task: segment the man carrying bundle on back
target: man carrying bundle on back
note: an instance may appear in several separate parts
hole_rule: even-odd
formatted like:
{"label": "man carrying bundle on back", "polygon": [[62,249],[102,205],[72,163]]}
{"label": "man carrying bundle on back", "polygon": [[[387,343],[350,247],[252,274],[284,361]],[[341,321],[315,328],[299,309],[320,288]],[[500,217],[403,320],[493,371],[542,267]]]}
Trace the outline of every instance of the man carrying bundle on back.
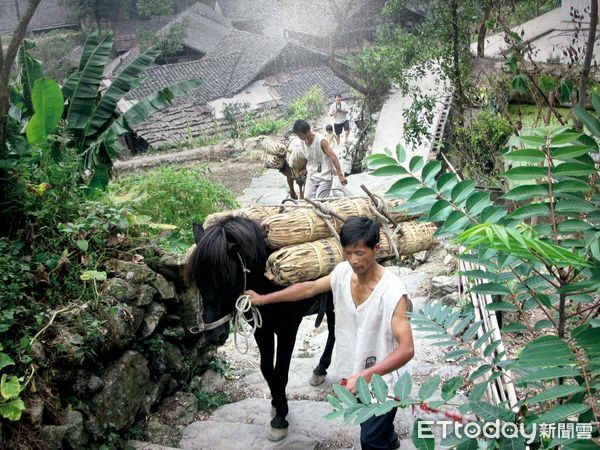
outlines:
{"label": "man carrying bundle on back", "polygon": [[[294,284],[283,290],[261,296],[253,291],[247,291],[253,304],[257,306],[279,302],[302,300],[332,290],[336,317],[335,335],[336,343],[334,370],[338,374],[349,378],[345,386],[355,394],[357,379],[362,376],[369,382],[374,373],[383,376],[391,392],[400,376],[399,369],[408,370],[406,366],[414,355],[413,337],[408,315],[412,307],[403,283],[394,275],[383,268],[375,259],[380,249],[379,224],[363,216],[354,216],[347,219],[340,232],[340,241],[346,261],[337,265],[332,273],[317,280]],[[394,449],[400,446],[393,423],[396,412],[395,408],[387,414],[370,418],[361,425],[361,449]]]}
{"label": "man carrying bundle on back", "polygon": [[303,120],[297,120],[293,126],[293,131],[304,143],[306,147],[304,156],[307,162],[307,178],[304,197],[310,199],[318,198],[328,196],[332,187],[334,169],[337,174],[340,182],[344,186],[348,183],[342,171],[339,160],[328,141],[323,135],[312,131],[309,124]]}

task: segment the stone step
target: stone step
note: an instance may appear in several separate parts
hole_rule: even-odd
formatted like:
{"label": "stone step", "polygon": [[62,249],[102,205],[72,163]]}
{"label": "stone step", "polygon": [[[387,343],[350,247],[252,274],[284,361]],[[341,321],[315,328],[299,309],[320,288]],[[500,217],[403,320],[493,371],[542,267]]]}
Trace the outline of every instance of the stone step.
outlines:
{"label": "stone step", "polygon": [[138,441],[130,440],[132,441],[129,441],[130,446],[135,450],[179,450],[178,448],[162,446],[146,442]]}
{"label": "stone step", "polygon": [[290,424],[288,434],[284,440],[274,443],[269,441],[268,437],[271,408],[270,400],[250,398],[245,400],[218,408],[208,421],[196,422],[183,429],[180,447],[186,449],[210,448],[215,449],[267,449],[276,448],[313,449],[324,442],[336,443],[337,448],[350,448],[358,445],[359,427],[347,424],[339,420],[325,420],[323,417],[332,410],[328,403],[304,400],[289,401],[290,412],[287,418]]}

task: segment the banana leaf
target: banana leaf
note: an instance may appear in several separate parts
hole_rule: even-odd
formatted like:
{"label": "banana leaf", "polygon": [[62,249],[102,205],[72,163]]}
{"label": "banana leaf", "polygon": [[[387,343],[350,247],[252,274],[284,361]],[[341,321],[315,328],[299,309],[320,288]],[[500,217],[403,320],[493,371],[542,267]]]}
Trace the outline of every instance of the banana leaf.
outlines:
{"label": "banana leaf", "polygon": [[80,65],[80,69],[78,73],[76,82],[70,102],[67,118],[67,129],[77,135],[79,131],[83,131],[95,106],[99,86],[103,75],[104,67],[108,61],[112,47],[112,40],[109,35],[105,35],[93,50],[94,51],[88,52],[87,45],[82,56],[82,64],[85,57],[86,63]]}
{"label": "banana leaf", "polygon": [[156,92],[142,99],[122,115],[125,122],[128,126],[135,126],[146,121],[151,114],[155,112],[163,109],[170,105],[173,99],[199,87],[201,83],[199,80],[187,80],[171,85]]}
{"label": "banana leaf", "polygon": [[104,130],[112,123],[112,118],[118,103],[124,95],[137,87],[144,79],[144,74],[146,70],[161,53],[156,50],[151,50],[140,55],[119,74],[114,80],[97,105],[87,124],[84,135],[88,137]]}
{"label": "banana leaf", "polygon": [[28,50],[29,50],[35,47],[35,42],[25,39],[18,51],[17,62],[20,68],[20,79],[23,90],[23,94],[25,105],[30,114],[33,114],[32,91],[37,80],[43,77],[43,70],[41,62],[32,57]]}

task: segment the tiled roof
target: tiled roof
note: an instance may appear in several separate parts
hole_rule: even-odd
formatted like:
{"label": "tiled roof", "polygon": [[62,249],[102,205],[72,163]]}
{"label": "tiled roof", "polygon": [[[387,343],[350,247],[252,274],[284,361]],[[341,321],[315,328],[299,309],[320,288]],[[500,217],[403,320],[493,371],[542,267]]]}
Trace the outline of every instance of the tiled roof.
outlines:
{"label": "tiled roof", "polygon": [[202,84],[199,88],[192,91],[187,95],[188,100],[192,97],[198,104],[228,96],[229,79],[239,59],[239,54],[232,54],[220,57],[206,58],[189,62],[163,65],[151,67],[147,71],[147,80],[139,87],[127,96],[127,99],[139,99],[148,95],[157,90],[161,89],[177,82],[193,79],[200,80]]}
{"label": "tiled roof", "polygon": [[283,103],[287,104],[291,103],[302,96],[314,86],[320,87],[323,91],[327,102],[332,101],[336,93],[341,93],[344,98],[351,97],[355,95],[351,87],[332,72],[330,68],[326,67],[318,67],[312,68],[308,67],[289,74],[284,74],[267,79],[267,84],[280,95]]}
{"label": "tiled roof", "polygon": [[[184,39],[184,45],[189,48],[201,53],[205,54],[212,50],[221,40],[234,30],[229,20],[205,4],[198,2],[176,16],[172,23],[182,21],[185,17],[189,22],[186,36]],[[161,30],[166,31],[170,25],[167,25]]]}
{"label": "tiled roof", "polygon": [[286,46],[286,42],[242,31],[235,30],[219,42],[210,53],[203,58],[195,61],[157,66],[148,69],[147,74],[148,78],[141,86],[128,96],[129,99],[138,99],[173,83],[190,79],[198,79],[202,80],[202,86],[190,93],[197,102],[202,103],[224,97],[230,97],[238,93],[254,80],[268,64],[276,58]]}
{"label": "tiled roof", "polygon": [[236,30],[219,42],[207,56],[227,55],[238,54],[239,58],[229,77],[228,92],[227,98],[236,94],[255,79],[258,74],[272,61],[279,55],[286,46],[286,41],[275,39],[252,33]]}
{"label": "tiled roof", "polygon": [[[30,31],[40,31],[66,27],[74,27],[79,25],[77,17],[69,11],[67,7],[63,6],[59,0],[42,0],[30,22],[28,29]],[[23,15],[27,8],[28,0],[0,0],[0,32],[12,32],[17,26],[19,19]]]}
{"label": "tiled roof", "polygon": [[174,146],[186,141],[203,136],[209,136],[215,134],[215,131],[225,131],[226,123],[216,120],[210,108],[206,105],[198,105],[191,102],[182,102],[152,115],[146,122],[136,127],[136,134],[141,137],[151,146],[155,148],[169,145]]}

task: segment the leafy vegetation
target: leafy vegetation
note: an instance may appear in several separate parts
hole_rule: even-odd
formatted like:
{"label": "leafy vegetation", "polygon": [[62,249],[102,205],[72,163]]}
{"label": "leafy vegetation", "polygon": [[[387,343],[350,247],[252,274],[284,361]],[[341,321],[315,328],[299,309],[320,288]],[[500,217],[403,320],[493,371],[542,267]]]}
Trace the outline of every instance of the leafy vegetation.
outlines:
{"label": "leafy vegetation", "polygon": [[142,51],[146,51],[150,49],[157,49],[160,53],[158,58],[165,58],[179,53],[184,49],[183,42],[188,32],[189,22],[189,17],[184,17],[182,20],[171,25],[166,32],[158,32],[148,29],[142,28],[139,33],[139,46]]}
{"label": "leafy vegetation", "polygon": [[[462,414],[474,413],[481,421],[501,421],[531,428],[540,423],[591,423],[590,437],[598,433],[598,360],[600,349],[600,323],[597,318],[600,305],[600,199],[599,171],[591,155],[598,153],[598,145],[590,136],[566,127],[534,130],[532,134],[519,137],[519,145],[504,155],[505,160],[522,164],[504,172],[501,178],[522,183],[504,194],[500,201],[492,201],[489,192],[477,190],[474,180],[461,180],[454,172],[442,173],[441,163],[414,156],[404,169],[405,151],[400,146],[393,152],[368,156],[368,163],[376,175],[404,175],[390,189],[388,194],[408,199],[403,208],[437,224],[437,235],[453,237],[463,248],[460,258],[482,268],[463,273],[473,282],[472,293],[502,297],[486,307],[491,311],[514,311],[519,319],[502,325],[502,334],[544,330],[543,336],[528,340],[518,348],[497,352],[500,341],[489,333],[481,332],[482,323],[469,308],[459,309],[433,303],[412,317],[414,328],[433,333],[428,336],[449,350],[445,358],[457,361],[471,370],[468,379],[454,377],[442,386],[442,401],[429,401],[441,383],[439,377],[428,380],[420,389],[418,399],[409,398],[411,378],[405,376],[396,384],[391,400],[379,377],[373,377],[370,391],[365,380],[356,386],[361,403],[341,386],[334,386],[336,396],[328,398],[334,410],[329,417],[341,417],[352,422],[361,422],[394,406],[420,405],[424,408],[439,408],[449,414],[453,409],[448,403],[462,386],[470,387],[469,399],[459,409]],[[504,402],[497,406],[482,398],[488,385],[498,378],[508,379],[508,369],[512,374],[512,380],[523,392],[515,406]],[[461,448],[502,445],[502,439],[451,436],[441,443]],[[573,111],[595,137],[600,137],[600,121],[580,107]],[[417,421],[412,440],[418,448],[434,448],[434,439],[417,436]],[[533,445],[537,448],[552,448],[558,443],[538,434]],[[560,440],[560,445],[587,446],[592,440],[574,438]],[[515,437],[511,443],[521,448],[525,446],[524,437]],[[593,102],[600,116],[600,97],[594,95]],[[530,324],[524,317],[538,318]],[[371,404],[373,394],[378,403]]]}
{"label": "leafy vegetation", "polygon": [[288,106],[287,119],[292,123],[299,119],[306,120],[310,120],[321,116],[325,107],[325,97],[321,88],[317,86],[314,86],[304,94],[304,95],[293,102]]}
{"label": "leafy vegetation", "polygon": [[201,390],[193,392],[198,401],[198,408],[202,411],[211,411],[217,408],[226,404],[230,403],[230,401],[226,394],[219,392],[209,392]]}
{"label": "leafy vegetation", "polygon": [[214,212],[237,207],[234,196],[225,188],[209,181],[203,176],[206,169],[200,167],[181,169],[162,167],[146,173],[128,176],[118,180],[111,185],[109,189],[110,197],[116,202],[134,211],[140,220],[147,222],[156,229],[172,229],[163,243],[174,250],[185,251],[193,244],[193,237],[191,233],[193,222],[202,223],[206,216]]}
{"label": "leafy vegetation", "polygon": [[454,129],[455,139],[450,155],[457,160],[465,176],[476,180],[484,186],[490,186],[496,174],[503,170],[502,151],[512,133],[513,129],[508,120],[498,113],[482,111],[476,117],[469,127],[458,127]]}

